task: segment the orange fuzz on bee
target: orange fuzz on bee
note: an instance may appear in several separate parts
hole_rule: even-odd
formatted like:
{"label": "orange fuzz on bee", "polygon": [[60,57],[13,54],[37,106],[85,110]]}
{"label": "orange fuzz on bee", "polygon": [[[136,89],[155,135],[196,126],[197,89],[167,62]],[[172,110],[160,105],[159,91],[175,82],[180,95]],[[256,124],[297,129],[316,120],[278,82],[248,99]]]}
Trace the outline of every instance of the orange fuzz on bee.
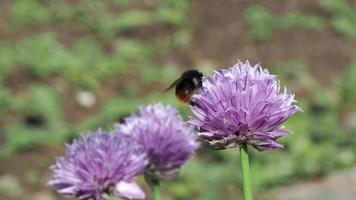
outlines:
{"label": "orange fuzz on bee", "polygon": [[202,87],[202,82],[203,74],[196,70],[188,70],[183,73],[180,78],[179,78],[170,85],[164,92],[168,91],[174,88],[175,86],[175,93],[178,100],[183,103],[189,103],[191,102],[191,98],[194,93],[196,89]]}

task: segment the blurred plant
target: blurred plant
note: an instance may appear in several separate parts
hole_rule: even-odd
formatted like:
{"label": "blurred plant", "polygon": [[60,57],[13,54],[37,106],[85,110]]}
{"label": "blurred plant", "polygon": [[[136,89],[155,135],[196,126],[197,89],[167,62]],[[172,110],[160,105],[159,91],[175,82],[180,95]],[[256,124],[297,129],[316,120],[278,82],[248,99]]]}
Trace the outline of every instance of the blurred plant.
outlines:
{"label": "blurred plant", "polygon": [[[24,25],[40,25],[49,24],[54,22],[67,23],[74,23],[79,26],[85,27],[95,31],[103,39],[111,39],[121,32],[125,32],[145,26],[158,24],[178,26],[181,27],[185,25],[186,17],[188,10],[189,0],[184,0],[178,1],[170,0],[154,2],[152,7],[152,2],[148,3],[144,1],[144,4],[149,4],[151,9],[146,10],[142,9],[128,9],[130,4],[135,4],[135,1],[116,1],[111,5],[104,1],[82,0],[76,2],[76,7],[61,0],[45,1],[35,0],[31,1],[27,0],[17,0],[12,7],[10,19],[12,23],[9,28],[19,28]],[[126,8],[127,11],[123,12],[121,8]],[[112,11],[117,9],[121,12]]]}
{"label": "blurred plant", "polygon": [[[19,0],[14,3],[11,12],[9,30],[14,26],[20,28],[26,25],[40,25],[53,23],[59,25],[73,25],[88,31],[93,30],[100,40],[107,40],[112,39],[122,32],[128,31],[155,24],[166,25],[173,25],[179,28],[160,41],[152,43],[141,41],[125,36],[114,41],[114,52],[109,53],[102,49],[102,45],[96,38],[91,36],[75,41],[71,48],[66,48],[59,42],[52,33],[41,34],[29,37],[13,44],[0,44],[0,64],[5,66],[0,70],[5,75],[13,66],[22,66],[35,76],[42,78],[52,75],[58,76],[87,90],[95,90],[99,88],[103,81],[122,75],[126,75],[132,71],[141,71],[143,83],[150,84],[156,83],[157,76],[163,76],[166,71],[156,64],[156,58],[162,53],[173,47],[186,44],[190,39],[190,33],[184,30],[186,26],[186,17],[190,0],[185,0],[177,2],[172,0],[155,2],[145,2],[149,9],[130,8],[130,4],[135,5],[135,1],[118,1],[113,5],[103,2],[88,0],[81,0],[71,4],[59,0],[47,1],[33,0],[35,1]],[[17,47],[13,50],[14,45]],[[124,12],[121,8],[125,8]]]}
{"label": "blurred plant", "polygon": [[128,62],[130,63],[134,62],[138,63],[143,62],[148,62],[152,61],[152,57],[155,55],[156,51],[155,47],[150,46],[150,44],[143,41],[136,40],[130,39],[126,39],[124,40],[119,40],[119,41],[115,43],[115,56],[124,61],[124,62]]}
{"label": "blurred plant", "polygon": [[192,40],[192,36],[190,31],[188,30],[183,29],[183,30],[177,32],[172,36],[172,40],[173,46],[184,48],[190,47],[189,46],[189,45]]}
{"label": "blurred plant", "polygon": [[291,90],[298,94],[302,94],[303,96],[307,96],[310,91],[311,93],[316,86],[317,88],[317,83],[311,75],[307,70],[304,63],[302,61],[298,60],[290,60],[292,61],[285,62],[281,62],[277,63],[270,68],[270,71],[275,74],[278,74],[279,79],[283,85],[290,85]]}
{"label": "blurred plant", "polygon": [[292,11],[287,14],[283,17],[279,18],[278,27],[276,28],[287,30],[291,29],[295,27],[305,28],[306,29],[318,31],[322,30],[324,27],[324,20],[320,17],[316,15],[308,15],[302,14],[297,11]]}
{"label": "blurred plant", "polygon": [[[163,46],[158,44],[155,48],[144,42],[136,40],[121,40],[116,43],[115,57],[123,62],[128,63],[125,65],[129,65],[135,66],[137,71],[139,71],[140,79],[145,85],[150,85],[156,82],[161,82],[166,84],[174,79],[178,74],[176,69],[172,66],[167,66],[161,67],[154,63],[155,58],[160,52],[164,52],[168,47],[163,45]],[[169,81],[166,79],[170,78]],[[159,79],[156,77],[160,77]]]}
{"label": "blurred plant", "polygon": [[341,135],[343,134],[338,122],[337,116],[336,103],[335,99],[324,90],[320,88],[314,88],[314,93],[309,98],[309,108],[308,110],[313,118],[309,119],[316,122],[313,124],[329,124],[326,126],[311,126],[309,131],[311,141],[317,144],[330,140],[332,140],[335,135],[338,135],[338,138],[341,139]]}
{"label": "blurred plant", "polygon": [[264,40],[270,37],[272,33],[277,26],[276,23],[276,18],[271,14],[263,7],[258,5],[252,5],[244,11],[244,19],[251,28],[250,33],[249,33],[253,39],[258,40]]}
{"label": "blurred plant", "polygon": [[289,12],[289,13],[282,17],[280,16],[273,15],[262,6],[258,5],[253,5],[245,10],[244,14],[244,18],[247,23],[251,28],[250,33],[251,38],[255,40],[262,41],[267,39],[271,37],[273,31],[278,30],[288,30],[297,27],[316,31],[324,29],[324,21],[321,17],[314,15],[306,15],[296,11]]}
{"label": "blurred plant", "polygon": [[[355,158],[351,152],[355,151],[355,146],[356,136],[343,130],[337,117],[336,100],[322,88],[315,88],[314,92],[309,95],[306,100],[300,102],[304,112],[303,115],[297,115],[289,120],[285,124],[286,128],[299,134],[294,134],[289,137],[280,139],[286,144],[285,151],[277,152],[267,157],[263,154],[252,154],[256,157],[252,163],[252,173],[257,177],[255,183],[257,188],[264,189],[295,181],[302,178],[325,175],[337,169],[349,167],[355,164]],[[274,170],[277,168],[282,170]]]}
{"label": "blurred plant", "polygon": [[11,11],[11,22],[17,25],[32,24],[41,24],[48,23],[51,19],[51,14],[49,10],[38,0],[17,0],[12,4]]}
{"label": "blurred plant", "polygon": [[12,96],[11,95],[11,91],[8,89],[4,87],[0,84],[0,118],[2,117],[5,112],[9,110]]}
{"label": "blurred plant", "polygon": [[343,74],[340,80],[339,89],[340,96],[341,100],[341,105],[344,107],[356,107],[356,89],[355,91],[356,85],[356,61],[355,59],[352,63],[352,64],[349,69],[346,70]]}
{"label": "blurred plant", "polygon": [[34,184],[39,183],[41,179],[41,174],[39,170],[37,169],[31,168],[33,169],[28,169],[25,176],[26,179],[29,183]]}
{"label": "blurred plant", "polygon": [[79,40],[74,43],[72,49],[68,50],[65,55],[67,57],[63,61],[63,66],[59,72],[59,75],[64,79],[72,82],[76,84],[85,89],[94,90],[100,87],[102,82],[111,78],[119,75],[125,71],[126,67],[120,62],[116,62],[115,57],[105,54],[101,48],[100,44],[94,40],[88,38],[84,38]]}
{"label": "blurred plant", "polygon": [[50,75],[57,75],[68,81],[75,83],[85,89],[95,90],[99,87],[103,81],[116,77],[127,74],[136,67],[141,72],[143,83],[150,84],[157,80],[157,75],[167,72],[165,71],[161,72],[160,68],[153,64],[155,56],[165,49],[154,48],[143,42],[135,40],[121,40],[116,43],[115,53],[109,55],[103,51],[99,43],[94,40],[87,38],[80,39],[74,43],[71,49],[64,48],[55,38],[52,34],[41,34],[34,37],[30,37],[17,43],[14,52],[10,46],[12,45],[2,44],[0,51],[4,53],[0,57],[0,64],[4,63],[2,69],[4,77],[16,64],[22,66],[35,76],[40,78],[44,78]]}
{"label": "blurred plant", "polygon": [[4,130],[5,134],[5,144],[2,149],[2,155],[8,156],[17,151],[27,149],[32,147],[36,144],[45,144],[49,145],[63,143],[68,137],[68,130],[63,120],[59,94],[50,87],[41,85],[33,85],[29,90],[27,99],[18,99],[18,103],[16,104],[15,109],[21,117],[19,120],[6,126]]}
{"label": "blurred plant", "polygon": [[178,26],[182,26],[186,23],[188,18],[186,16],[188,12],[190,0],[182,0],[178,1],[174,0],[168,0],[164,1],[161,1],[156,11],[157,18],[161,21],[168,24]]}
{"label": "blurred plant", "polygon": [[15,50],[17,63],[29,69],[29,72],[36,76],[43,78],[44,77],[55,73],[59,71],[63,65],[63,60],[66,55],[66,51],[64,47],[58,42],[52,34],[42,34],[37,36],[30,38],[25,39],[19,42],[16,46]]}
{"label": "blurred plant", "polygon": [[2,83],[10,71],[11,71],[15,64],[15,59],[16,59],[15,55],[16,55],[14,50],[9,43],[3,43],[1,44],[0,45],[0,84]]}
{"label": "blurred plant", "polygon": [[[349,147],[346,145],[342,148],[338,147],[350,136],[341,129],[337,116],[336,101],[324,90],[320,88],[315,88],[313,94],[309,97],[309,101],[308,107],[305,112],[308,116],[308,127],[306,134],[308,134],[304,145],[302,144],[297,148],[295,149],[296,157],[296,162],[303,159],[305,164],[301,165],[296,172],[298,176],[324,175],[334,169],[340,167],[338,154]],[[307,149],[305,145],[309,146]]]}
{"label": "blurred plant", "polygon": [[[236,166],[238,166],[238,161],[237,157],[233,154],[229,152],[219,152],[223,156],[224,160],[220,162],[213,162],[208,160],[202,159],[194,159],[188,163],[183,168],[181,175],[173,182],[167,182],[167,187],[163,186],[164,190],[174,197],[178,200],[194,199],[199,200],[213,200],[220,199],[226,195],[223,190],[227,188],[223,188],[225,187],[234,188],[242,183],[236,181],[239,177],[238,173],[230,173],[234,171],[237,171]],[[209,154],[213,154],[210,149],[206,149],[200,153],[204,155],[204,156],[208,156]],[[239,196],[240,191],[233,189],[232,193],[234,194],[233,197]]]}
{"label": "blurred plant", "polygon": [[349,5],[348,5],[347,1],[343,0],[321,0],[321,6],[325,9],[331,13],[332,17],[331,24],[335,32],[344,35],[348,37],[355,38],[356,36],[356,9]]}
{"label": "blurred plant", "polygon": [[128,31],[128,30],[143,26],[149,25],[155,22],[155,20],[154,15],[150,12],[138,10],[130,10],[119,14],[116,19],[116,25],[118,30],[121,31]]}

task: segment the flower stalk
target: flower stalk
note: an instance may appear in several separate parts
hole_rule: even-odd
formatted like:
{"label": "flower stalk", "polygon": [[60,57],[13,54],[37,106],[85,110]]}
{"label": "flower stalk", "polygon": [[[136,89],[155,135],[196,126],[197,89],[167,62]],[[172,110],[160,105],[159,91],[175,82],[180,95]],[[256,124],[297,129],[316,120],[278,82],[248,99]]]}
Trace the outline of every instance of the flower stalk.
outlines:
{"label": "flower stalk", "polygon": [[159,180],[155,179],[156,180],[152,180],[152,186],[153,200],[160,200],[160,184]]}
{"label": "flower stalk", "polygon": [[246,143],[244,143],[240,145],[240,157],[241,169],[242,181],[243,183],[242,188],[244,196],[244,200],[253,200],[252,190],[251,185],[250,171],[249,166],[249,161],[248,148]]}

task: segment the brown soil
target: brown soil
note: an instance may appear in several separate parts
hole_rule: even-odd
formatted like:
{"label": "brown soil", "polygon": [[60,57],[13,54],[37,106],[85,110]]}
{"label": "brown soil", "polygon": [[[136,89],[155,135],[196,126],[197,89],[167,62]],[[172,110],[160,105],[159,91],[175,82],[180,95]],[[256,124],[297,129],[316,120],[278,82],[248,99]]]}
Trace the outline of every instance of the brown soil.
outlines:
{"label": "brown soil", "polygon": [[0,41],[3,38],[4,32],[5,29],[8,21],[10,8],[11,6],[11,0],[4,0],[0,1]]}

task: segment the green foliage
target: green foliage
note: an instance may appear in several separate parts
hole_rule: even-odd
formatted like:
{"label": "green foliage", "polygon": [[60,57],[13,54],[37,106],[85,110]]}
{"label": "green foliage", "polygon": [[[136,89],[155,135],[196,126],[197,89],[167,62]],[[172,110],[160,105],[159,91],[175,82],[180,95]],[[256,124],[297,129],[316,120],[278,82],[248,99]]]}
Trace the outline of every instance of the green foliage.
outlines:
{"label": "green foliage", "polygon": [[277,27],[276,22],[276,18],[265,9],[264,7],[256,5],[253,5],[246,9],[244,13],[244,18],[247,23],[251,28],[250,33],[251,37],[257,40],[262,40],[266,39],[270,37],[274,29]]}
{"label": "green foliage", "polygon": [[121,61],[110,55],[105,54],[98,43],[94,40],[88,38],[84,38],[79,40],[74,43],[72,49],[67,50],[66,55],[65,53],[66,58],[61,61],[63,61],[61,70],[59,71],[59,75],[65,79],[77,84],[84,89],[88,89],[92,90],[96,89],[100,86],[102,82],[106,80],[124,73],[127,68]]}
{"label": "green foliage", "polygon": [[[238,185],[239,175],[238,151],[233,151],[231,152],[219,152],[219,154],[223,154],[223,158],[229,159],[224,162],[210,162],[207,160],[193,160],[188,163],[182,168],[182,172],[177,180],[171,182],[167,182],[168,188],[167,186],[166,191],[179,200],[187,199],[191,199],[195,194],[199,193],[199,196],[195,199],[202,200],[214,200],[219,198],[225,196],[223,190],[227,188],[224,187],[232,187],[237,189],[233,192],[235,197],[239,191],[236,185]],[[206,149],[206,154],[215,154],[214,150]],[[203,193],[200,191],[204,191]],[[230,173],[235,172],[237,173]]]}
{"label": "green foliage", "polygon": [[14,51],[7,42],[2,44],[0,44],[0,84],[3,80],[8,74],[14,66],[15,64],[15,55],[16,55]]}
{"label": "green foliage", "polygon": [[12,23],[20,25],[25,24],[41,24],[48,23],[50,20],[51,14],[49,10],[47,10],[45,6],[40,3],[40,1],[34,0],[15,0],[13,4],[11,10],[11,19]]}
{"label": "green foliage", "polygon": [[[16,0],[12,6],[10,19],[12,23],[10,28],[18,28],[24,25],[43,25],[55,22],[66,23],[74,23],[78,26],[84,27],[88,29],[93,30],[97,33],[104,39],[113,39],[117,34],[142,27],[143,26],[160,24],[177,26],[181,26],[185,25],[186,18],[186,14],[188,10],[189,0],[184,0],[180,1],[170,0],[156,2],[154,6],[150,3],[151,10],[132,9],[122,12],[114,12],[112,7],[113,6],[104,1],[82,0],[76,2],[76,7],[59,0],[46,1],[34,0]],[[114,8],[119,9],[127,6],[131,3],[136,3],[132,1],[114,1]]]}
{"label": "green foliage", "polygon": [[322,7],[330,12],[332,16],[331,24],[335,32],[347,36],[347,37],[356,38],[356,9],[349,5],[347,3],[345,0],[322,0],[321,3]]}
{"label": "green foliage", "polygon": [[52,74],[58,71],[62,66],[62,62],[64,58],[63,58],[66,52],[63,46],[59,43],[57,41],[53,35],[49,34],[43,34],[32,38],[28,38],[21,41],[16,45],[15,54],[16,52],[16,60],[18,64],[24,66],[29,69],[30,73],[36,76],[40,77],[44,77]]}
{"label": "green foliage", "polygon": [[355,91],[356,85],[356,60],[354,60],[350,68],[345,71],[340,80],[339,88],[339,92],[341,97],[341,105],[347,107],[349,106],[354,107],[356,106],[356,89]]}
{"label": "green foliage", "polygon": [[277,74],[278,75],[278,79],[281,81],[282,85],[285,85],[293,91],[300,89],[304,91],[311,91],[316,85],[315,81],[307,70],[303,62],[299,60],[290,60],[292,61],[278,63],[274,65],[270,68],[270,72],[273,74]]}
{"label": "green foliage", "polygon": [[146,11],[134,10],[129,10],[118,15],[117,18],[117,28],[122,31],[126,31],[132,29],[142,26],[149,25],[153,22],[155,21],[154,16],[152,13]]}
{"label": "green foliage", "polygon": [[288,30],[293,28],[295,27],[299,27],[312,30],[317,30],[315,31],[322,30],[324,27],[324,22],[322,18],[318,16],[314,15],[304,15],[296,11],[292,11],[287,14],[283,17],[281,17],[277,23],[277,28]]}
{"label": "green foliage", "polygon": [[187,30],[182,30],[180,31],[175,33],[172,37],[172,42],[174,45],[175,46],[185,48],[187,48],[192,40],[192,37],[189,31]]}
{"label": "green foliage", "polygon": [[11,93],[8,89],[3,87],[0,84],[0,117],[2,117],[4,113],[8,110],[11,100]]}
{"label": "green foliage", "polygon": [[174,0],[168,0],[164,1],[161,1],[156,11],[157,18],[161,21],[168,24],[173,25],[179,26],[180,25],[184,25],[187,19],[186,15],[188,11],[189,5],[189,0],[182,0],[178,1]]}
{"label": "green foliage", "polygon": [[36,144],[45,144],[49,145],[54,144],[59,144],[63,142],[67,139],[68,135],[67,129],[63,120],[61,109],[61,102],[57,92],[48,86],[38,85],[33,85],[29,91],[27,99],[19,99],[15,109],[21,116],[16,123],[8,125],[4,130],[6,142],[2,149],[2,155],[8,156],[17,151],[27,149],[32,147]]}
{"label": "green foliage", "polygon": [[356,150],[353,142],[356,138],[342,128],[339,123],[337,116],[336,101],[332,100],[333,98],[322,89],[315,88],[314,92],[307,100],[300,103],[304,111],[294,116],[285,123],[286,129],[293,131],[293,134],[281,139],[286,146],[285,150],[273,153],[267,153],[270,155],[264,156],[265,152],[257,152],[252,162],[252,172],[255,176],[255,183],[257,188],[266,188],[290,182],[305,177],[325,175],[336,169],[347,167],[355,164],[355,159],[351,152]]}
{"label": "green foliage", "polygon": [[126,62],[147,62],[151,60],[154,55],[154,48],[148,44],[144,42],[136,40],[132,40],[125,39],[127,40],[121,40],[116,43],[116,49],[115,56],[122,60]]}
{"label": "green foliage", "polygon": [[246,9],[244,13],[244,18],[246,22],[251,28],[250,35],[252,39],[261,41],[270,38],[274,30],[288,30],[294,28],[301,28],[318,31],[324,29],[324,20],[320,17],[316,15],[308,15],[302,14],[297,11],[290,12],[283,16],[277,16],[272,14],[267,10],[263,7],[259,5],[253,5]]}
{"label": "green foliage", "polygon": [[115,50],[112,54],[108,54],[103,51],[100,44],[96,41],[89,38],[80,39],[73,44],[71,49],[66,48],[56,40],[53,34],[41,34],[34,37],[30,37],[23,40],[16,44],[16,48],[14,50],[11,48],[12,44],[1,44],[0,49],[0,63],[3,67],[0,68],[1,72],[0,80],[4,78],[9,71],[16,65],[22,66],[29,71],[32,75],[40,78],[44,78],[50,75],[56,75],[66,80],[74,83],[85,89],[95,90],[99,87],[103,81],[125,74],[134,69],[133,65],[136,69],[142,67],[142,78],[146,84],[153,83],[161,69],[153,63],[154,59],[157,54],[164,49],[157,49],[146,43],[135,40],[119,40],[116,44]]}
{"label": "green foliage", "polygon": [[25,177],[28,182],[32,184],[35,184],[40,182],[41,178],[41,174],[39,170],[35,169],[29,169],[26,173]]}

